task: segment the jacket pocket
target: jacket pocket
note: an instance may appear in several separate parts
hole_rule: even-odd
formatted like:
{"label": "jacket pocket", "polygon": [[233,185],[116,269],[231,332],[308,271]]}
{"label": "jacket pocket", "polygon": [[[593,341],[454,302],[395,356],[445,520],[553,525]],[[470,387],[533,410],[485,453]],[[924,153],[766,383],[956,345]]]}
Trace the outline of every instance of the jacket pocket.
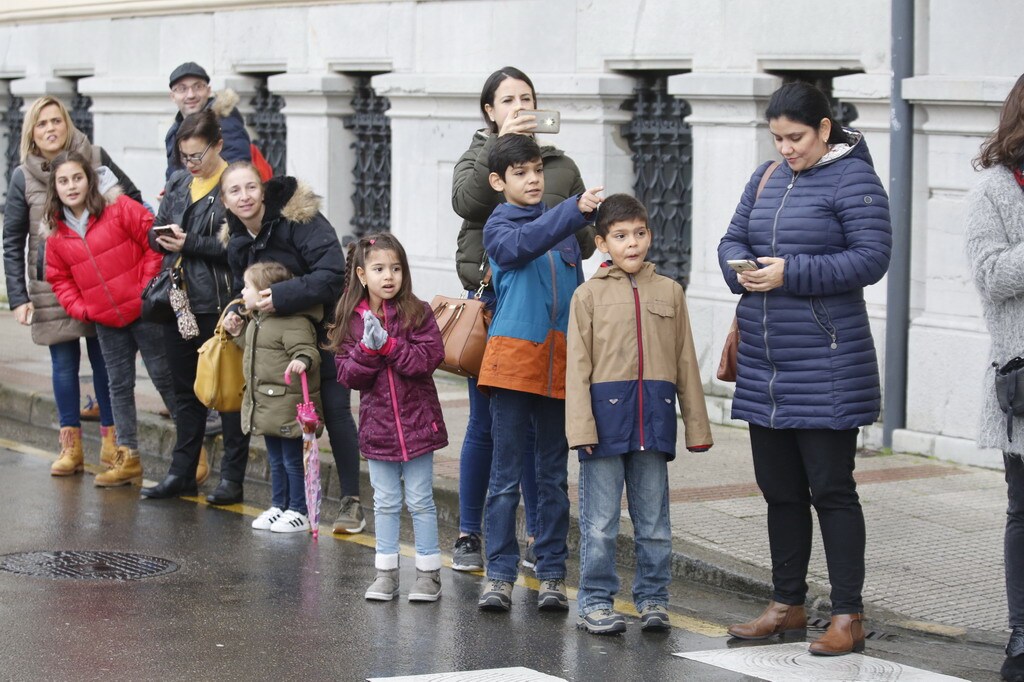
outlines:
{"label": "jacket pocket", "polygon": [[663,381],[651,381],[644,384],[645,409],[648,413],[646,420],[653,431],[648,434],[646,439],[648,448],[673,452],[676,440],[677,418],[675,405],[676,395],[675,387],[669,382]]}
{"label": "jacket pocket", "polygon": [[838,343],[837,332],[825,302],[818,297],[810,297],[809,303],[813,317],[817,325],[828,338],[829,342],[829,347],[833,350],[837,349]]}
{"label": "jacket pocket", "polygon": [[635,419],[636,392],[635,383],[616,382],[614,383],[600,383],[591,385],[591,396],[592,408],[600,444],[610,444],[630,439]]}

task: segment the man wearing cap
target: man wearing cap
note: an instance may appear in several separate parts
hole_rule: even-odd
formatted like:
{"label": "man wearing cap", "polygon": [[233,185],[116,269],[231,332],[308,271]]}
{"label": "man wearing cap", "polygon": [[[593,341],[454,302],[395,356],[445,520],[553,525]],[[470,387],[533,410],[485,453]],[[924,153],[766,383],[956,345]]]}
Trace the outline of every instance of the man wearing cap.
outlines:
{"label": "man wearing cap", "polygon": [[174,69],[169,78],[170,98],[180,110],[166,135],[165,142],[168,162],[166,178],[181,167],[176,151],[175,136],[185,116],[210,108],[219,117],[224,145],[220,156],[229,163],[240,160],[251,161],[250,138],[245,128],[244,121],[236,106],[239,100],[238,94],[229,89],[213,95],[209,86],[210,77],[201,66],[193,62],[186,62]]}

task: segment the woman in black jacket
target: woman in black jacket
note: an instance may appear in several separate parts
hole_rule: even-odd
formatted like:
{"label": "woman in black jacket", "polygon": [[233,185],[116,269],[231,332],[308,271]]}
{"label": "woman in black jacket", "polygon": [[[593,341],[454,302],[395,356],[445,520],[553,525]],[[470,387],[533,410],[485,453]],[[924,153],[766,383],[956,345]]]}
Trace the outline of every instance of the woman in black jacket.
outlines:
{"label": "woman in black jacket", "polygon": [[[195,316],[199,332],[195,338],[184,339],[175,323],[164,326],[168,364],[172,367],[177,410],[175,421],[177,436],[169,472],[158,485],[142,489],[142,496],[153,499],[197,494],[197,474],[209,410],[195,397],[194,388],[199,347],[212,336],[221,313],[232,299],[231,273],[224,244],[217,238],[225,209],[220,199],[220,179],[228,164],[220,157],[223,141],[216,115],[209,109],[187,116],[177,132],[177,146],[184,168],[170,176],[150,237],[151,247],[164,254],[164,268],[171,267],[180,259],[190,306]],[[216,490],[206,498],[212,504],[229,504],[240,502],[250,439],[242,432],[239,411],[219,414],[223,431],[224,451],[221,466],[221,479]]]}
{"label": "woman in black jacket", "polygon": [[[222,199],[227,209],[220,240],[226,243],[236,294],[242,290],[244,271],[253,263],[272,261],[284,266],[296,277],[275,284],[262,292],[261,309],[286,315],[296,313],[316,305],[323,305],[323,320],[318,329],[321,352],[321,397],[326,426],[340,481],[341,510],[334,524],[333,532],[358,533],[365,527],[359,492],[359,452],[355,424],[351,414],[349,389],[338,383],[333,353],[323,349],[326,342],[326,330],[333,320],[334,308],[344,286],[345,263],[342,249],[335,229],[319,211],[320,201],[310,188],[291,177],[273,178],[264,185],[256,168],[250,162],[238,161],[227,167],[221,179]],[[228,312],[224,325],[231,332],[241,329],[242,318]]]}

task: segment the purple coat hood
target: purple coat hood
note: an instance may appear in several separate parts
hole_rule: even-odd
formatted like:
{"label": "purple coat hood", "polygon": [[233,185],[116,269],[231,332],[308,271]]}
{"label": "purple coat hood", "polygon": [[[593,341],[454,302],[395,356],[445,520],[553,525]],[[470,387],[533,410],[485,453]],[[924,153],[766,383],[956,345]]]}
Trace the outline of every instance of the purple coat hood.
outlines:
{"label": "purple coat hood", "polygon": [[382,352],[371,350],[362,345],[363,327],[362,312],[369,309],[365,300],[355,310],[349,322],[350,332],[336,356],[338,382],[360,392],[359,441],[361,453],[368,459],[388,461],[405,461],[447,446],[448,438],[436,389],[431,375],[444,359],[444,345],[432,312],[425,302],[426,318],[417,329],[403,329],[397,321],[395,306],[389,301],[384,302],[384,326],[390,337]]}

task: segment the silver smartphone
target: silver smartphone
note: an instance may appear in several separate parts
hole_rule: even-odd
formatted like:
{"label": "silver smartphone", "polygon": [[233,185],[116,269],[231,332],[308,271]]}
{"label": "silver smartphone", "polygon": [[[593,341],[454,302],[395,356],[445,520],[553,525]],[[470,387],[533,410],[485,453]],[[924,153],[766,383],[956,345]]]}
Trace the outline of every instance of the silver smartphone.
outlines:
{"label": "silver smartphone", "polygon": [[747,271],[757,270],[759,266],[755,261],[747,259],[743,259],[739,260],[727,260],[726,262],[735,272],[739,273]]}
{"label": "silver smartphone", "polygon": [[522,109],[517,112],[517,116],[521,114],[535,116],[536,128],[532,131],[533,133],[552,134],[558,133],[560,129],[560,112],[555,110],[534,110]]}

